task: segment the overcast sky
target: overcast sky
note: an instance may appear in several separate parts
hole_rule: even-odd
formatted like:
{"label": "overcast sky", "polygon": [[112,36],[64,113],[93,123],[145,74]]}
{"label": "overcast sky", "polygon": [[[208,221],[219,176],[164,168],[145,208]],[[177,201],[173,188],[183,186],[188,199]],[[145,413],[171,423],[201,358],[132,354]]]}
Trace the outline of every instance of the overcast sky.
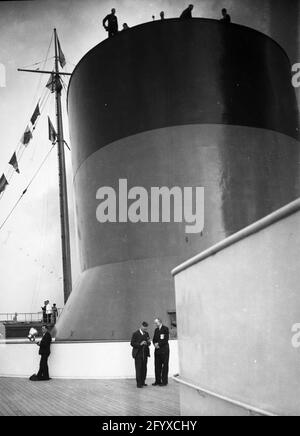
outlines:
{"label": "overcast sky", "polygon": [[[166,18],[177,17],[191,1],[173,0],[117,0],[113,1],[99,0],[38,0],[0,2],[0,62],[6,68],[6,87],[0,87],[0,128],[1,136],[0,159],[0,174],[9,175],[7,163],[16,148],[40,96],[46,95],[45,86],[49,76],[17,72],[18,67],[43,67],[43,63],[33,65],[45,59],[54,27],[56,27],[67,62],[65,70],[71,72],[76,64],[87,51],[107,37],[101,23],[102,18],[115,6],[120,25],[126,21],[130,27],[150,20],[153,14],[158,18],[160,10],[164,10]],[[0,233],[0,312],[29,312],[39,310],[41,304],[47,298],[61,307],[63,302],[62,277],[60,255],[60,233],[56,150],[54,149],[37,177]],[[234,22],[246,25],[266,33],[275,38],[288,52],[292,63],[300,61],[298,38],[299,12],[294,9],[299,0],[196,0],[193,15],[197,17],[219,18],[221,7],[227,7]],[[47,114],[55,124],[54,95],[48,93],[48,99],[35,131],[33,139],[24,151],[20,164],[21,175],[15,174],[0,201],[0,225],[51,147],[48,139]],[[68,174],[73,273],[74,283],[79,273],[73,207],[72,174],[70,152],[66,149]],[[53,44],[44,68],[53,69]],[[69,142],[67,117],[65,113],[65,140]]]}

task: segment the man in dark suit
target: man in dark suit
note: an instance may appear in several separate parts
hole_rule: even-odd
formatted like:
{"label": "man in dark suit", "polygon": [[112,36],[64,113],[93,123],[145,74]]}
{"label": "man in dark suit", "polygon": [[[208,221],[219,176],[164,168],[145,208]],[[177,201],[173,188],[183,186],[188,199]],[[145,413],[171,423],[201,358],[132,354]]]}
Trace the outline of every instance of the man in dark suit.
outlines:
{"label": "man in dark suit", "polygon": [[168,339],[169,341],[169,331],[168,327],[164,326],[159,318],[156,318],[154,321],[156,328],[154,333],[153,342],[155,349],[155,382],[152,384],[155,386],[165,386],[168,384],[169,346]]}
{"label": "man in dark suit", "polygon": [[106,16],[103,20],[102,22],[105,29],[108,33],[108,36],[109,38],[117,34],[118,32],[118,22],[117,18],[115,14],[117,12],[116,11],[114,7],[111,11],[111,13]]}
{"label": "man in dark suit", "polygon": [[221,17],[220,21],[228,24],[231,23],[231,18],[229,14],[228,14],[226,9],[224,7],[222,10],[222,19]]}
{"label": "man in dark suit", "polygon": [[52,340],[51,334],[49,333],[47,324],[42,326],[42,331],[43,335],[41,341],[37,342],[37,344],[39,347],[39,355],[41,355],[39,371],[38,370],[37,379],[40,380],[50,380],[49,376],[48,365],[47,361],[50,354],[50,347]]}
{"label": "man in dark suit", "polygon": [[141,388],[148,385],[145,382],[147,371],[147,360],[149,356],[150,358],[149,346],[151,342],[149,335],[147,331],[148,323],[142,322],[140,329],[133,333],[131,341],[131,346],[133,347],[132,352],[132,356],[135,360],[136,380],[137,384],[137,388]]}
{"label": "man in dark suit", "polygon": [[180,18],[181,19],[188,19],[192,18],[192,15],[193,5],[191,4],[181,13]]}

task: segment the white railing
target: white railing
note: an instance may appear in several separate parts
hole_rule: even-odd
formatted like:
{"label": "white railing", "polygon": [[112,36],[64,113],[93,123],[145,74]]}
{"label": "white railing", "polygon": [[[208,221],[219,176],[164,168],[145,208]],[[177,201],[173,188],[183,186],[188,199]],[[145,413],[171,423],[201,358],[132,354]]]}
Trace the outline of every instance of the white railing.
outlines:
{"label": "white railing", "polygon": [[[33,312],[27,313],[23,312],[5,313],[0,313],[0,322],[22,322],[26,323],[30,322],[44,322],[43,316],[43,312],[41,311],[39,312]],[[58,308],[58,313],[56,318],[57,320],[62,311],[62,308]],[[51,320],[53,320],[53,315],[51,315]]]}

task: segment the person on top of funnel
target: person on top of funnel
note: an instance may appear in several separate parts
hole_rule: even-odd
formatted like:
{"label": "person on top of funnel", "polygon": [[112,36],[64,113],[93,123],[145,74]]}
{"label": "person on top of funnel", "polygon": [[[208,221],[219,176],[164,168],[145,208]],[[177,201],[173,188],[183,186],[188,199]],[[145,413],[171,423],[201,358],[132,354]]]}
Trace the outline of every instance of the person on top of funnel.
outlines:
{"label": "person on top of funnel", "polygon": [[194,4],[190,4],[181,14],[180,17],[182,19],[187,19],[192,18],[192,11],[194,6],[192,5]]}
{"label": "person on top of funnel", "polygon": [[221,17],[220,21],[225,23],[229,23],[231,22],[231,18],[229,14],[228,14],[226,9],[224,7],[222,10],[222,19]]}
{"label": "person on top of funnel", "polygon": [[116,12],[115,8],[114,7],[111,11],[111,13],[106,16],[103,20],[102,22],[104,27],[108,33],[108,37],[111,37],[117,34],[118,32],[118,22],[117,18],[115,14]]}

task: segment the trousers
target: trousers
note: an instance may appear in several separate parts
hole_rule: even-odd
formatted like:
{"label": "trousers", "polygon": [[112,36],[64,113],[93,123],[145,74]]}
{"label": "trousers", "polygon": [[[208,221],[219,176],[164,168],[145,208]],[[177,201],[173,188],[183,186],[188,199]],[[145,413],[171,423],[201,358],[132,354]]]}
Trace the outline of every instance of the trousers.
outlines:
{"label": "trousers", "polygon": [[136,378],[137,386],[142,386],[144,385],[147,373],[147,357],[143,358],[142,356],[138,356],[135,358],[135,362]]}
{"label": "trousers", "polygon": [[48,363],[47,363],[49,355],[47,354],[41,354],[40,364],[39,369],[37,376],[39,380],[48,380],[49,378],[49,376]]}
{"label": "trousers", "polygon": [[168,384],[169,359],[169,348],[168,346],[163,349],[155,350],[155,382],[158,384]]}

